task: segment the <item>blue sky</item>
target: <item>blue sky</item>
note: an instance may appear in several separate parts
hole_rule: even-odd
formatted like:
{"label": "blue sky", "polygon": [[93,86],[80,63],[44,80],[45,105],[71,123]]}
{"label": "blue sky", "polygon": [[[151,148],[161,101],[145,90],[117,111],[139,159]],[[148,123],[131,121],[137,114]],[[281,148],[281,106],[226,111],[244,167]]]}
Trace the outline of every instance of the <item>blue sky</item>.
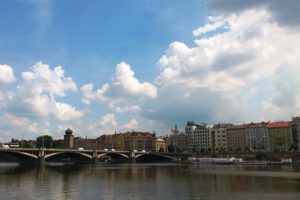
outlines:
{"label": "blue sky", "polygon": [[280,0],[247,2],[218,0],[206,1],[198,0],[180,1],[168,0],[164,1],[134,0],[123,1],[111,0],[96,1],[70,0],[3,0],[0,4],[0,97],[1,141],[6,141],[13,137],[18,138],[22,136],[32,139],[44,133],[50,134],[55,138],[61,138],[64,130],[70,126],[74,129],[75,135],[94,137],[115,132],[136,130],[147,131],[155,131],[159,134],[166,134],[176,123],[183,129],[187,120],[210,123],[227,122],[239,123],[264,120],[290,120],[290,116],[300,115],[300,100],[299,81],[296,75],[300,73],[300,61],[297,47],[300,42],[299,21],[297,10],[300,5],[298,1],[291,0],[283,4]]}

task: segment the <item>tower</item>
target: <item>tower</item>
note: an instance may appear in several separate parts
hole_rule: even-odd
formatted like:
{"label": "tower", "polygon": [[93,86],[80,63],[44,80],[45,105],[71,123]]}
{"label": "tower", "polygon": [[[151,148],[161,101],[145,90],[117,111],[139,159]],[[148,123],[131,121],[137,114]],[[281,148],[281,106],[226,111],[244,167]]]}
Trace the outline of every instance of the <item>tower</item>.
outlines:
{"label": "tower", "polygon": [[74,137],[72,133],[74,132],[69,128],[65,131],[64,140],[65,149],[66,148],[73,148],[74,146],[74,140],[73,142]]}

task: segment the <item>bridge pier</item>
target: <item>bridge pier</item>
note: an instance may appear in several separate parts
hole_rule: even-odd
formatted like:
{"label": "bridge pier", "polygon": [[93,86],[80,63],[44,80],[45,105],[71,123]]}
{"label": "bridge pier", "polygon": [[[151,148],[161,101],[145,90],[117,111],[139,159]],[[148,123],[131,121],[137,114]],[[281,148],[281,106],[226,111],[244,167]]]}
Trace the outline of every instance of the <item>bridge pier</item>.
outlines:
{"label": "bridge pier", "polygon": [[38,155],[38,163],[40,166],[45,165],[45,152],[43,148],[39,150]]}
{"label": "bridge pier", "polygon": [[131,151],[128,158],[129,159],[129,163],[135,163],[136,162],[135,153],[134,151]]}
{"label": "bridge pier", "polygon": [[95,150],[94,152],[93,150],[92,157],[92,164],[96,164],[98,160],[97,150]]}

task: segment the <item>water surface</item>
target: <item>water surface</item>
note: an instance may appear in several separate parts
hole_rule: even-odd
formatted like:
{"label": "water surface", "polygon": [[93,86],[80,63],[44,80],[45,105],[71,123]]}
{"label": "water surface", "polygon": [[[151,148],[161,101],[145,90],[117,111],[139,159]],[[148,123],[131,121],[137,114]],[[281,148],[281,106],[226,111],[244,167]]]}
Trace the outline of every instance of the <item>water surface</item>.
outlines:
{"label": "water surface", "polygon": [[1,199],[53,199],[57,200],[64,199],[143,199],[284,199],[300,199],[300,168],[296,166],[246,166],[224,165],[179,164],[172,163],[130,164],[108,164],[86,165],[56,165],[41,167],[4,163],[0,163],[0,191]]}

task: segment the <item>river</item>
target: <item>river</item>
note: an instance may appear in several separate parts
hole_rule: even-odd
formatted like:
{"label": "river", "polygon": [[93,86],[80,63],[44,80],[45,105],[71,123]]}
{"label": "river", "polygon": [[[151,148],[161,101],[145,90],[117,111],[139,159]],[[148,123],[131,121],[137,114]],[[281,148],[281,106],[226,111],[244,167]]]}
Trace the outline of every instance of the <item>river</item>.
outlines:
{"label": "river", "polygon": [[57,200],[68,199],[102,199],[106,200],[119,199],[128,199],[132,200],[149,199],[163,199],[167,200],[176,199],[262,199],[295,199],[300,200],[300,166],[248,166],[226,165],[180,164],[171,163],[125,164],[107,164],[85,165],[57,165],[40,167],[27,165],[20,165],[16,163],[0,163],[0,199],[53,199]]}

